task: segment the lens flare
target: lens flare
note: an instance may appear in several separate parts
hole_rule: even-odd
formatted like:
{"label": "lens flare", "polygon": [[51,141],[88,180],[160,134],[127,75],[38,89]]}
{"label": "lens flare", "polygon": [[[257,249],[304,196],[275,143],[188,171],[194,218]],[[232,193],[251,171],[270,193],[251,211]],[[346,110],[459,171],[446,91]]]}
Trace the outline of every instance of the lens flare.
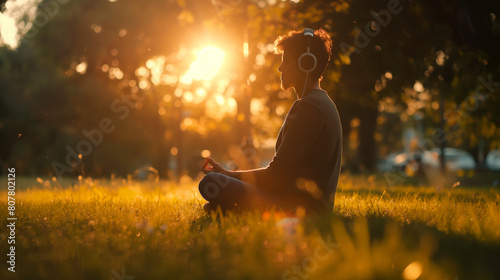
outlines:
{"label": "lens flare", "polygon": [[215,47],[211,46],[207,46],[200,50],[195,61],[191,65],[187,73],[183,76],[182,76],[180,81],[185,84],[191,84],[193,79],[196,80],[210,80],[216,75],[220,68],[223,62],[225,55],[223,51]]}

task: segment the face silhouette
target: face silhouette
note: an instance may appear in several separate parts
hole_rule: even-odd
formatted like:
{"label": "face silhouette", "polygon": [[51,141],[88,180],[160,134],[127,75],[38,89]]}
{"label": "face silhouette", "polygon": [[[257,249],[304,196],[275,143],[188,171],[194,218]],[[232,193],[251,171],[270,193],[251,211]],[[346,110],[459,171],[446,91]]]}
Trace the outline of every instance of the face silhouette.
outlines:
{"label": "face silhouette", "polygon": [[297,60],[289,54],[283,51],[282,58],[282,62],[278,69],[279,72],[281,72],[281,88],[286,91],[291,88],[295,88],[299,80],[303,78],[297,64]]}

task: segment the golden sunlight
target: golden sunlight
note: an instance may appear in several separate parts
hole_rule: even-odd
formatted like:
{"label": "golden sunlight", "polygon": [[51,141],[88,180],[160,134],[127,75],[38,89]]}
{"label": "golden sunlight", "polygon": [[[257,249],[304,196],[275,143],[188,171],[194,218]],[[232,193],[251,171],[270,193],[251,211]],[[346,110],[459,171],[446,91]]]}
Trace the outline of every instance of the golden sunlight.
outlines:
{"label": "golden sunlight", "polygon": [[216,75],[220,68],[223,62],[225,55],[223,51],[215,47],[211,46],[207,46],[202,49],[198,52],[196,61],[191,64],[189,70],[185,75],[180,78],[180,81],[185,84],[191,84],[193,79],[198,80],[210,80]]}

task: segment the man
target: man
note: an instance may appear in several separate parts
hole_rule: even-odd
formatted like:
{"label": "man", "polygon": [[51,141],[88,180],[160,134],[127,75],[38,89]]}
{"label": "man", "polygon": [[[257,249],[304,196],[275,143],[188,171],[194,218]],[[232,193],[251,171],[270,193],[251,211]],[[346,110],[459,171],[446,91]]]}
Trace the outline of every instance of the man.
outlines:
{"label": "man", "polygon": [[[297,98],[288,113],[277,138],[274,157],[267,167],[252,170],[234,171],[227,170],[220,164],[209,157],[202,171],[206,174],[199,184],[200,194],[209,202],[204,207],[207,212],[216,209],[219,205],[223,210],[238,209],[242,210],[261,209],[274,206],[291,212],[301,206],[308,212],[325,210],[332,211],[341,165],[342,143],[341,123],[336,106],[325,91],[320,88],[320,82],[331,56],[331,39],[324,29],[314,30],[306,28],[302,31],[292,31],[285,35],[277,38],[275,42],[275,52],[282,55],[282,62],[278,69],[281,74],[281,86],[283,90],[295,89]],[[206,167],[208,163],[212,165],[211,170]]]}

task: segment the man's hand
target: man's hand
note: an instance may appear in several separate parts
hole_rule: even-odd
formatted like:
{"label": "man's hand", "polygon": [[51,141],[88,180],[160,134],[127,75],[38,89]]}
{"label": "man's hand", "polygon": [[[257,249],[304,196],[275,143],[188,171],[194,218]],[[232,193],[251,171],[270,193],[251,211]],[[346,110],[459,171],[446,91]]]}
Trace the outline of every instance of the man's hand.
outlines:
{"label": "man's hand", "polygon": [[[206,160],[205,164],[202,166],[201,171],[205,174],[207,174],[211,172],[215,172],[230,176],[228,175],[231,173],[227,170],[220,164],[215,161],[209,157],[207,157]],[[207,166],[210,164],[212,167]]]}

